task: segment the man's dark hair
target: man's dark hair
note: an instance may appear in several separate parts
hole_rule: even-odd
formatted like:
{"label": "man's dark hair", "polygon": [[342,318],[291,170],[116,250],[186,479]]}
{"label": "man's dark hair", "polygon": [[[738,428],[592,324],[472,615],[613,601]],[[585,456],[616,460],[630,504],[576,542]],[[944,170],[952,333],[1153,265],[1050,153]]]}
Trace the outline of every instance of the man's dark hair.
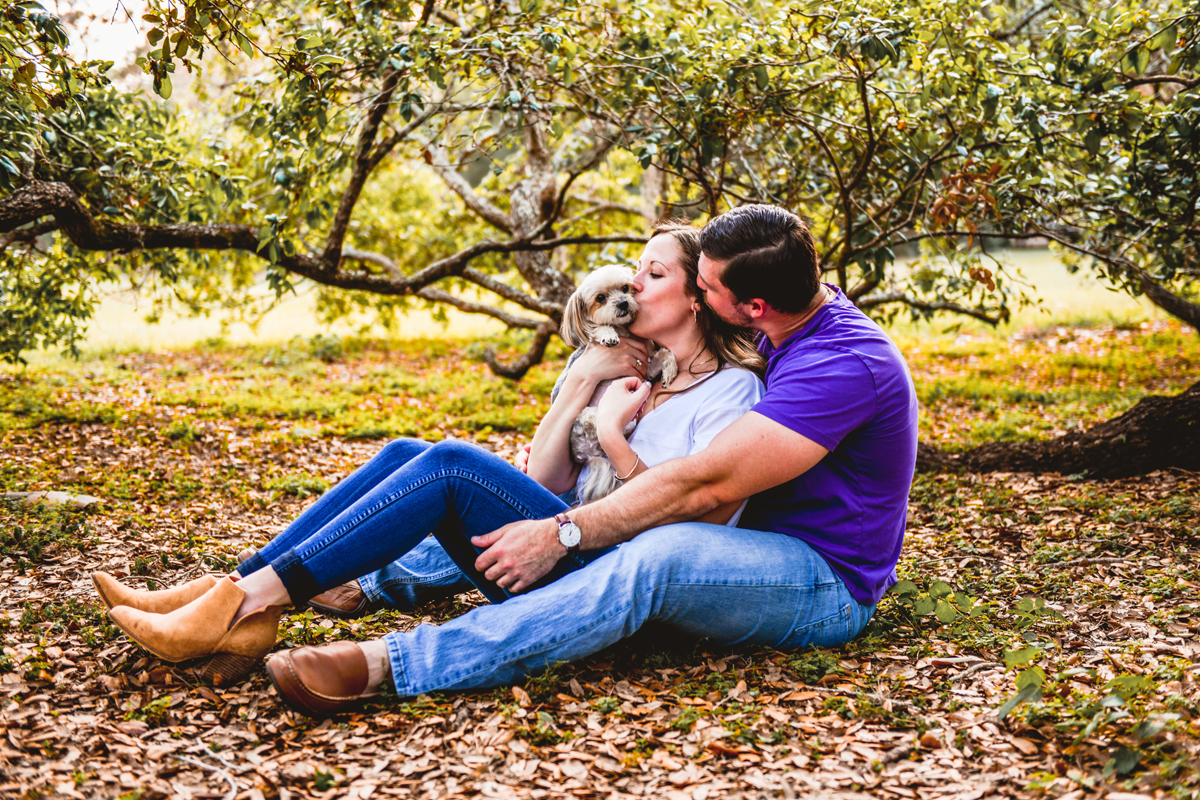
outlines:
{"label": "man's dark hair", "polygon": [[721,283],[730,289],[736,299],[743,304],[757,297],[783,313],[798,313],[807,308],[820,289],[820,262],[810,230],[798,216],[780,207],[768,205],[748,205],[735,208],[709,221],[701,231],[701,248],[706,257],[722,264]]}

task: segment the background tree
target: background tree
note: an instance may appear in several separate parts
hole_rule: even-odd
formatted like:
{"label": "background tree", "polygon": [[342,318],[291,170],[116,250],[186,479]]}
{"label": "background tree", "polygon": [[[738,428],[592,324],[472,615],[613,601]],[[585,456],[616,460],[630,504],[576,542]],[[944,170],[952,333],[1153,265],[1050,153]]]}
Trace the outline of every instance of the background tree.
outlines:
{"label": "background tree", "polygon": [[[0,212],[4,279],[24,312],[6,317],[2,352],[10,361],[36,343],[71,342],[97,280],[129,279],[192,307],[253,304],[249,289],[262,268],[277,293],[304,277],[323,287],[322,308],[332,314],[371,306],[386,318],[415,299],[490,315],[534,334],[524,356],[495,370],[516,378],[540,359],[579,269],[627,254],[648,220],[666,212],[701,218],[746,201],[782,202],[811,221],[832,279],[860,306],[878,315],[956,313],[995,323],[1026,297],[982,246],[991,240],[1046,235],[1104,264],[1104,276],[1135,292],[1154,286],[1187,303],[1191,253],[1172,236],[1188,229],[1190,120],[1195,44],[1192,9],[1167,2],[1134,10],[1112,2],[1080,8],[861,0],[841,6],[632,2],[599,7],[567,2],[490,5],[477,3],[264,5],[258,10],[205,1],[151,6],[148,54],[139,61],[161,96],[171,97],[176,70],[232,76],[232,90],[210,95],[211,112],[197,120],[92,82],[67,84],[64,103],[27,114]],[[1163,165],[1178,178],[1163,212]]]}

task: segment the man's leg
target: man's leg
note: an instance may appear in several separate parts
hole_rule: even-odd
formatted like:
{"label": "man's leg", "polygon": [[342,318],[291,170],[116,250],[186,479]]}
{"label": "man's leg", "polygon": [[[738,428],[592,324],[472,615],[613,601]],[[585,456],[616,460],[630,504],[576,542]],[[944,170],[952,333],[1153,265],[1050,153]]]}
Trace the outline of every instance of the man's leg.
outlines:
{"label": "man's leg", "polygon": [[422,604],[470,591],[476,587],[466,577],[435,537],[428,537],[405,555],[379,570],[359,577],[357,581],[372,606],[382,606],[409,613]]}
{"label": "man's leg", "polygon": [[412,631],[385,636],[395,691],[406,696],[437,690],[479,688],[512,683],[555,663],[579,659],[631,635],[651,619],[722,645],[751,643],[786,648],[836,645],[852,639],[868,622],[874,608],[861,606],[820,556],[803,542],[788,536],[700,523],[683,523],[650,530],[586,566],[540,588],[511,598],[499,605],[479,607],[440,626],[423,625]]}
{"label": "man's leg", "polygon": [[[480,551],[460,536],[452,525],[445,527],[440,533],[425,539],[411,551],[382,569],[359,577],[357,581],[369,604],[374,607],[382,606],[406,612],[411,611],[422,604],[470,591],[477,588],[471,577],[477,577],[473,565]],[[601,555],[603,551],[583,551],[574,560],[585,563]],[[568,507],[578,503],[573,489],[558,496]],[[457,546],[444,547],[442,541],[452,541],[447,537],[457,537]],[[466,574],[455,561],[464,562],[472,576]],[[549,582],[555,576],[551,575],[538,584]],[[455,551],[454,557],[447,550]],[[497,597],[498,602],[505,598]]]}

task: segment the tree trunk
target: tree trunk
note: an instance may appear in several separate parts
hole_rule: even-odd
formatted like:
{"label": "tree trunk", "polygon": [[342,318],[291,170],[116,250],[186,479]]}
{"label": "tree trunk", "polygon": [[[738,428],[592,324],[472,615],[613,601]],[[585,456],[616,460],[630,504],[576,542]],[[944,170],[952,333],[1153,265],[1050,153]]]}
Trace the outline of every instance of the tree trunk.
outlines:
{"label": "tree trunk", "polygon": [[1074,431],[1051,441],[1011,443],[993,442],[955,455],[924,444],[919,445],[917,467],[920,472],[963,470],[971,472],[1055,472],[1065,474],[1084,474],[1091,478],[1120,478],[1171,468],[1200,472],[1200,382],[1174,397],[1152,396],[1144,398],[1128,412],[1084,431]]}
{"label": "tree trunk", "polygon": [[1155,305],[1200,332],[1200,304],[1193,303],[1173,293],[1143,274],[1141,282],[1141,289],[1149,300]]}

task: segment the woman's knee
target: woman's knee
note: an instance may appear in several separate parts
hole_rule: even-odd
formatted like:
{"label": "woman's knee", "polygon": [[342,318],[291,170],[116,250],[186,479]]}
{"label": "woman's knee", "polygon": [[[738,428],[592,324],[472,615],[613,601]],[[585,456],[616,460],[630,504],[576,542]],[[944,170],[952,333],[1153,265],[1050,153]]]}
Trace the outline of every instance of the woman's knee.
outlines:
{"label": "woman's knee", "polygon": [[398,467],[426,452],[435,445],[432,443],[417,439],[407,438],[400,438],[390,442],[377,454],[376,458],[384,459],[394,464]]}
{"label": "woman's knee", "polygon": [[483,448],[471,443],[447,439],[436,443],[429,447],[425,454],[425,458],[436,462],[441,468],[454,467],[477,469],[481,462],[489,460],[499,461],[498,457]]}

